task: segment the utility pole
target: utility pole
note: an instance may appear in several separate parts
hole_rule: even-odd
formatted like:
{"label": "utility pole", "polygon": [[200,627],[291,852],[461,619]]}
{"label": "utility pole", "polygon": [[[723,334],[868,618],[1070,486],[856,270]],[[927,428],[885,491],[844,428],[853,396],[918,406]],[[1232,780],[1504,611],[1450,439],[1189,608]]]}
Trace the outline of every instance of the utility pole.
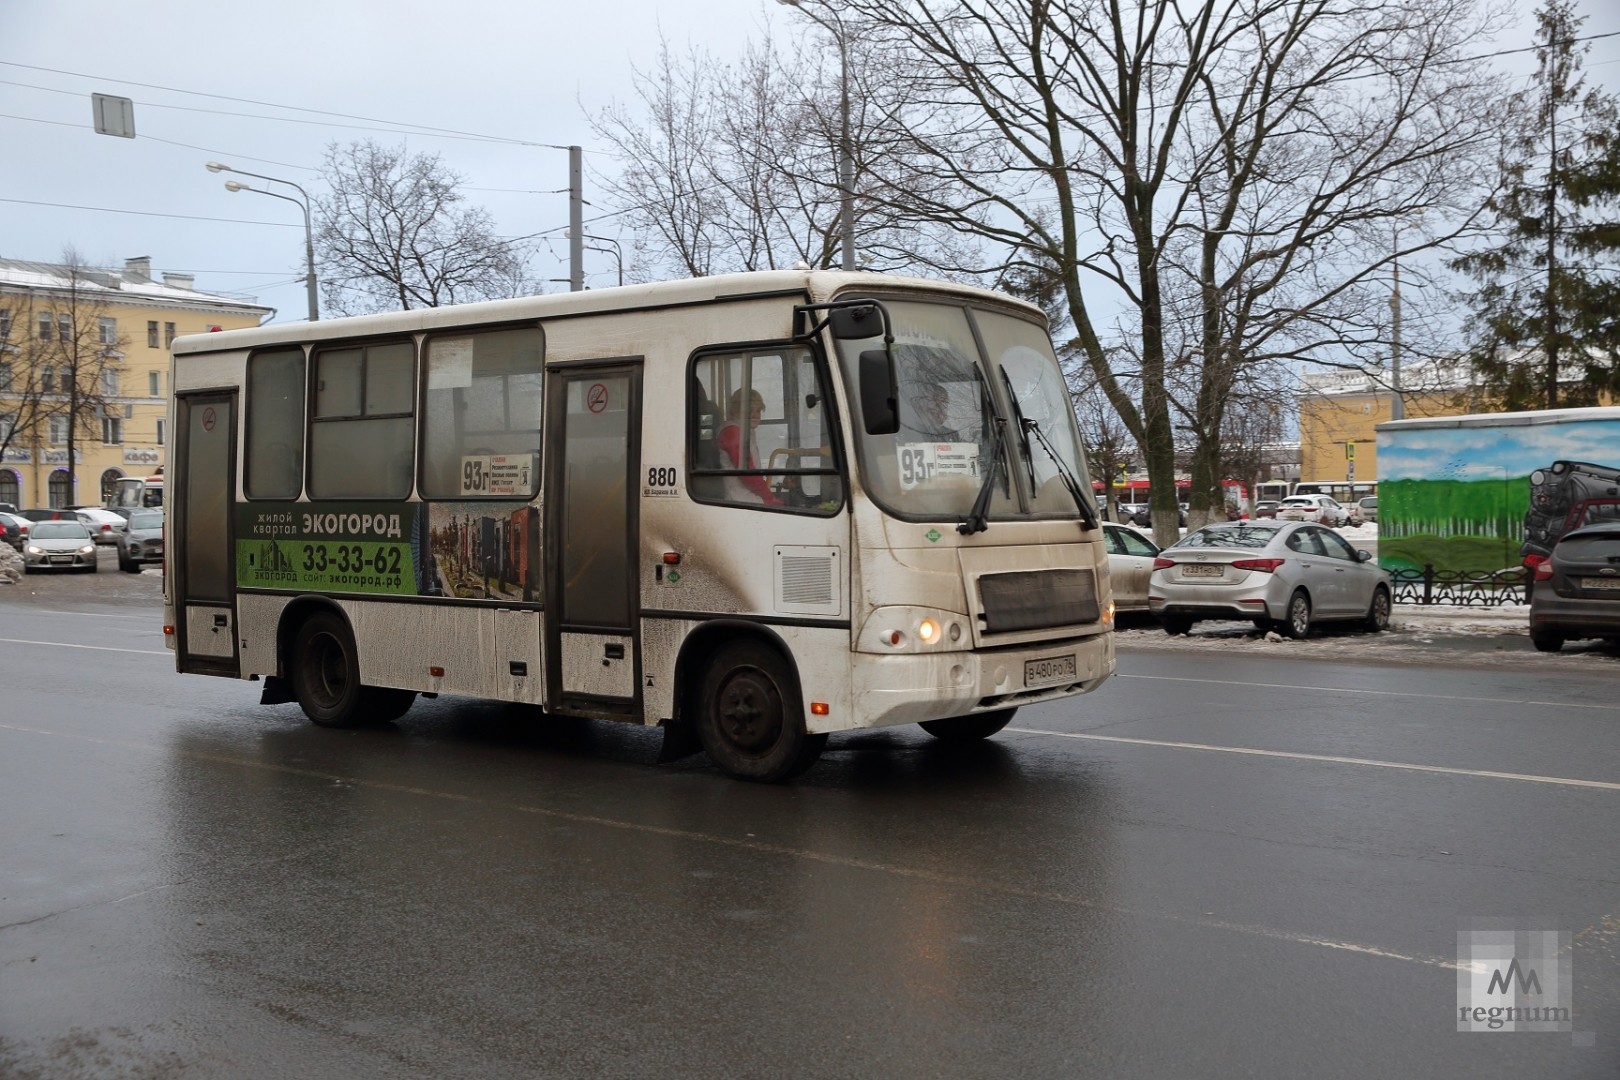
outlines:
{"label": "utility pole", "polygon": [[1393,228],[1394,255],[1393,268],[1393,289],[1390,301],[1392,314],[1391,337],[1391,420],[1404,420],[1404,404],[1401,375],[1401,338],[1402,318],[1400,284],[1399,251],[1400,225],[1397,221]]}
{"label": "utility pole", "polygon": [[583,254],[583,239],[582,149],[579,145],[569,146],[570,194],[570,225],[569,229],[570,277],[570,291],[581,291],[584,287]]}

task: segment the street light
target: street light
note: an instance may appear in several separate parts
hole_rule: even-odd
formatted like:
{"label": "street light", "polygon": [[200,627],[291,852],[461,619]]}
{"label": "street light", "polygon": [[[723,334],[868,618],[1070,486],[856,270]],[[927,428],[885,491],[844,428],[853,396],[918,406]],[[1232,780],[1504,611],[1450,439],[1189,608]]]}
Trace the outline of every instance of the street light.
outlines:
{"label": "street light", "polygon": [[215,161],[209,161],[205,166],[211,173],[229,172],[288,186],[298,191],[301,198],[250,186],[235,180],[226,180],[225,187],[229,192],[246,191],[261,194],[291,202],[299,206],[303,212],[306,236],[306,279],[308,317],[311,322],[318,321],[317,281],[313,250],[313,237],[308,195],[301,186],[291,181],[249,172]]}
{"label": "street light", "polygon": [[842,268],[848,272],[856,269],[854,242],[854,169],[850,123],[849,68],[846,35],[836,10],[824,0],[810,0],[827,8],[833,20],[830,24],[811,10],[803,0],[777,0],[780,4],[795,8],[833,35],[838,45],[840,58],[841,122],[840,151],[840,180],[842,247]]}
{"label": "street light", "polygon": [[[616,255],[618,286],[624,285],[622,250],[618,241],[614,239],[581,232],[579,235],[581,240],[590,239],[613,245],[612,249],[589,245],[581,245],[584,250],[592,250]],[[564,238],[573,239],[573,231],[571,227],[564,229],[563,234]]]}

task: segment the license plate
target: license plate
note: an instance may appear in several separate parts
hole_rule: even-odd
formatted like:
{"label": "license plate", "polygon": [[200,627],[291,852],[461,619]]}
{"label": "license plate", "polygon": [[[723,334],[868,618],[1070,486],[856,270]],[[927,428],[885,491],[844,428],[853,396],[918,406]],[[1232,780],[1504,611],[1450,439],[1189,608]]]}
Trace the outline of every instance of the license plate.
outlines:
{"label": "license plate", "polygon": [[1026,687],[1073,681],[1076,674],[1076,661],[1073,655],[1029,660],[1025,662],[1025,676],[1024,680]]}
{"label": "license plate", "polygon": [[1612,577],[1584,577],[1582,581],[1583,587],[1589,590],[1612,591],[1620,591],[1620,578]]}
{"label": "license plate", "polygon": [[1214,564],[1181,564],[1182,577],[1199,577],[1218,578],[1223,576],[1223,566]]}
{"label": "license plate", "polygon": [[56,563],[71,563],[74,558],[70,555],[64,556],[54,555],[49,556],[51,562]]}

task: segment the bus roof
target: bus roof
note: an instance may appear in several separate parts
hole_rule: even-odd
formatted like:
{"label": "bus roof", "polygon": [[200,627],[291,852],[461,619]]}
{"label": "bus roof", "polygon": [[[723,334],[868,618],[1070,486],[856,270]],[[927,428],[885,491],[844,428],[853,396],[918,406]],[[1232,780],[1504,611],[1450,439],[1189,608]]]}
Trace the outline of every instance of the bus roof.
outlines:
{"label": "bus roof", "polygon": [[877,293],[921,289],[986,304],[1013,307],[1045,322],[1044,313],[1036,306],[1001,293],[937,279],[826,270],[773,270],[702,277],[572,292],[555,293],[459,305],[320,320],[316,330],[307,320],[175,338],[172,348],[175,355],[212,352],[281,343],[300,343],[308,340],[403,333],[476,324],[511,322],[602,312],[624,311],[784,294],[806,294],[817,303],[853,287]]}

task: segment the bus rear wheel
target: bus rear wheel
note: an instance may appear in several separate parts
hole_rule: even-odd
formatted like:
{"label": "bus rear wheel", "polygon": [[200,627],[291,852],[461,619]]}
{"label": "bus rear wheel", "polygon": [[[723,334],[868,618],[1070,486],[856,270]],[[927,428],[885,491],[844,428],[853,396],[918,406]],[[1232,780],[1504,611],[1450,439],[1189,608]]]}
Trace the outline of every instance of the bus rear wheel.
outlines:
{"label": "bus rear wheel", "polygon": [[333,612],[318,612],[305,620],[295,635],[291,661],[291,679],[296,699],[308,718],[317,725],[338,728],[387,723],[404,714],[415,700],[414,691],[365,686],[361,684],[356,646],[346,622]]}
{"label": "bus rear wheel", "polygon": [[999,732],[1011,721],[1017,709],[1013,707],[995,711],[921,722],[920,726],[932,736],[947,743],[965,743],[987,739]]}
{"label": "bus rear wheel", "polygon": [[775,650],[756,642],[736,642],[723,647],[710,663],[701,690],[697,729],[703,748],[722,771],[735,778],[775,783],[796,776],[815,762],[825,746],[828,736],[807,734],[797,685],[787,664]]}

